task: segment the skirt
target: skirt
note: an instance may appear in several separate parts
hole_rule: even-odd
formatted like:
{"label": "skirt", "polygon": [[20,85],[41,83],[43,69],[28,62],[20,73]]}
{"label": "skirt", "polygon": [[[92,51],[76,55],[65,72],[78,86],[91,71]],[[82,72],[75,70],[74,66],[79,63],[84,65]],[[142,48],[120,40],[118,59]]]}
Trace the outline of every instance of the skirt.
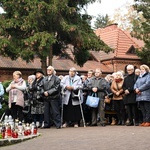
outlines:
{"label": "skirt", "polygon": [[70,96],[68,105],[64,105],[63,108],[63,115],[64,119],[63,117],[64,121],[70,122],[69,121],[73,122],[77,122],[81,120],[82,117],[81,112],[80,105],[74,105],[76,106],[72,105],[72,100]]}

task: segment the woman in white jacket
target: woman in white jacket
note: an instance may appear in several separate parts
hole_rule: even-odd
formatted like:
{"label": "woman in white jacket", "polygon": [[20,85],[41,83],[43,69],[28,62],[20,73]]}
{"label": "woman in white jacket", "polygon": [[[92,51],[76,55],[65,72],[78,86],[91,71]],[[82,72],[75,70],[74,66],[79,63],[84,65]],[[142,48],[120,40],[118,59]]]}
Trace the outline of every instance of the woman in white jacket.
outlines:
{"label": "woman in white jacket", "polygon": [[[67,126],[69,122],[73,123],[74,127],[78,127],[78,123],[82,117],[81,114],[80,105],[79,100],[76,100],[72,98],[73,92],[81,88],[82,88],[83,84],[82,86],[82,81],[80,77],[76,74],[76,70],[73,66],[69,71],[69,75],[66,76],[62,79],[60,84],[61,84],[62,89],[64,89],[64,92],[62,96],[63,110],[63,118],[65,122],[63,125],[63,127],[65,127]],[[81,96],[81,102],[83,102],[83,97],[81,93],[80,98]]]}

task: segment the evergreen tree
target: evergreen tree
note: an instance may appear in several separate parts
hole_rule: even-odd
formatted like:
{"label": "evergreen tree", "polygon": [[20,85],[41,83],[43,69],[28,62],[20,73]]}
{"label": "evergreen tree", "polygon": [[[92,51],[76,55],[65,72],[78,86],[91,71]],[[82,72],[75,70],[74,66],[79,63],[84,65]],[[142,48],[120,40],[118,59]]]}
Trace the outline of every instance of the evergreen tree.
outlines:
{"label": "evergreen tree", "polygon": [[50,56],[51,59],[53,55],[58,55],[64,47],[71,43],[74,47],[75,63],[81,66],[88,60],[89,54],[88,50],[99,50],[110,51],[111,49],[100,40],[94,33],[87,21],[90,17],[86,14],[80,14],[81,10],[87,4],[95,2],[97,0],[34,0],[1,0],[1,6],[4,10],[6,12],[0,15],[0,38],[1,36],[0,45],[0,54],[6,56],[11,57],[11,59],[15,59],[20,57],[28,62],[34,60],[35,56],[38,56],[41,60],[43,69],[46,70],[46,57]]}
{"label": "evergreen tree", "polygon": [[[145,45],[143,49],[141,50],[143,51],[138,50],[137,53],[138,56],[141,57],[142,61],[145,63],[150,64],[150,1],[148,0],[135,0],[136,4],[134,6],[134,10],[135,8],[138,12],[142,12],[142,14],[144,19],[140,20],[141,22],[140,26],[138,25],[137,24],[137,20],[133,20],[133,30],[132,34],[133,36],[138,38],[144,41]],[[141,18],[137,18],[139,22],[139,20]]]}
{"label": "evergreen tree", "polygon": [[108,15],[107,14],[104,16],[99,14],[97,18],[96,19],[95,24],[94,22],[94,27],[95,29],[102,28],[106,27],[107,25],[111,24],[111,22]]}

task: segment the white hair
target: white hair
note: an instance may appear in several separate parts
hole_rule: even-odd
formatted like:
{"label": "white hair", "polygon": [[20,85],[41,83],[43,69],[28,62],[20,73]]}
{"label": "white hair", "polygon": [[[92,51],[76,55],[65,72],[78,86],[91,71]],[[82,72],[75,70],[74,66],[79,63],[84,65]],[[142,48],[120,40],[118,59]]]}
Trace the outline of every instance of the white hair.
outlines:
{"label": "white hair", "polygon": [[129,64],[127,67],[127,69],[134,69],[134,66]]}
{"label": "white hair", "polygon": [[77,72],[76,68],[72,67],[71,67],[69,71],[72,71]]}
{"label": "white hair", "polygon": [[48,69],[52,69],[54,71],[55,70],[53,66],[48,66],[47,70]]}
{"label": "white hair", "polygon": [[135,72],[141,72],[141,70],[137,68],[136,70],[135,68]]}
{"label": "white hair", "polygon": [[119,75],[121,79],[124,79],[123,74],[121,71],[117,71],[116,74],[117,75]]}
{"label": "white hair", "polygon": [[29,78],[27,79],[32,79],[32,81],[34,81],[36,77],[34,76],[36,75],[31,75],[27,77]]}

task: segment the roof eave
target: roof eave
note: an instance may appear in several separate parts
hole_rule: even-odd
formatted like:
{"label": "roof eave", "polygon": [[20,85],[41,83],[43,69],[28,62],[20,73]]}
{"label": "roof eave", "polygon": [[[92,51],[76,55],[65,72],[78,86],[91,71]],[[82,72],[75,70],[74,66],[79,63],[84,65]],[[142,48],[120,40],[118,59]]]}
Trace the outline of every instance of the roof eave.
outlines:
{"label": "roof eave", "polygon": [[[112,60],[123,60],[121,59],[126,60],[131,60],[131,58],[118,57],[114,57],[110,58],[101,60],[101,62]],[[138,58],[132,58],[132,60],[135,60],[138,61],[142,59]]]}

